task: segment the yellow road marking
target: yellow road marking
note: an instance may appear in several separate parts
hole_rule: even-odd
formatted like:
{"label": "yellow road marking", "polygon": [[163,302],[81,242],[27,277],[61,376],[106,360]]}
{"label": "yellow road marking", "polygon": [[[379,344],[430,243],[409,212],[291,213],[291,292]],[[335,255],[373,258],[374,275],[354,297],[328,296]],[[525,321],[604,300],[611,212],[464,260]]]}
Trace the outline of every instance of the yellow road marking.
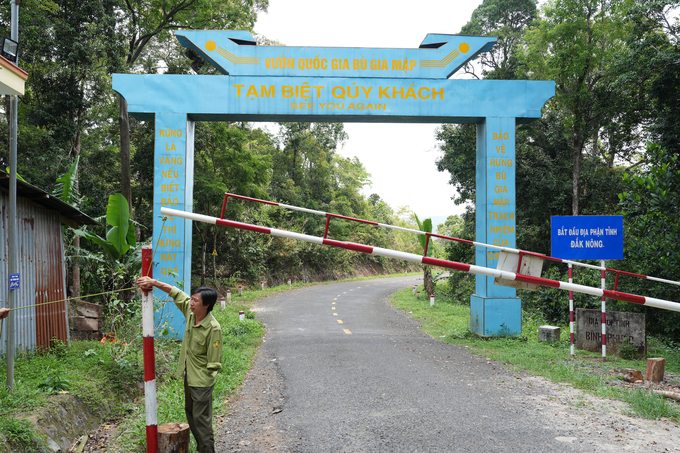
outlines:
{"label": "yellow road marking", "polygon": [[338,314],[337,313],[333,313],[334,316],[338,316]]}
{"label": "yellow road marking", "polygon": [[350,333],[352,332],[347,329],[343,329],[343,331],[347,334],[352,334]]}
{"label": "yellow road marking", "polygon": [[335,310],[336,308],[337,307],[332,307],[332,310]]}
{"label": "yellow road marking", "polygon": [[337,321],[339,324],[343,324],[343,321],[338,319]]}

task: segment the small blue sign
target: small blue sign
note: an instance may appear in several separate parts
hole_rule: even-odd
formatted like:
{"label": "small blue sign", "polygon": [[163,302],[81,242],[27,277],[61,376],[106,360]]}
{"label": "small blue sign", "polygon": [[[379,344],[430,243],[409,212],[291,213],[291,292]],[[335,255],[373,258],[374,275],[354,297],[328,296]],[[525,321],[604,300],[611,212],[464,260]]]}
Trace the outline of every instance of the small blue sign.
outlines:
{"label": "small blue sign", "polygon": [[552,216],[551,221],[551,256],[562,259],[577,260],[604,260],[623,259],[623,216]]}
{"label": "small blue sign", "polygon": [[10,274],[9,277],[9,290],[15,290],[20,289],[20,274],[16,273],[18,274]]}

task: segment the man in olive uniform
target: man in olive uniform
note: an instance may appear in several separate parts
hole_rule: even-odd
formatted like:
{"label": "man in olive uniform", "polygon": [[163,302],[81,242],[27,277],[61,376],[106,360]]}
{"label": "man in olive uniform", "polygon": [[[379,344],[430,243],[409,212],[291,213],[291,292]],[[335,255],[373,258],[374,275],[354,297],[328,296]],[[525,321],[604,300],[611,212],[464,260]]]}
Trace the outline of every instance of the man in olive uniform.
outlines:
{"label": "man in olive uniform", "polygon": [[217,373],[222,367],[222,334],[220,325],[211,312],[217,299],[216,290],[205,287],[193,289],[190,296],[175,287],[148,277],[140,277],[136,284],[145,290],[155,287],[169,294],[173,298],[176,305],[186,318],[186,324],[177,371],[178,377],[183,377],[185,392],[185,411],[191,431],[197,443],[199,453],[214,453],[214,437],[212,425],[212,395]]}

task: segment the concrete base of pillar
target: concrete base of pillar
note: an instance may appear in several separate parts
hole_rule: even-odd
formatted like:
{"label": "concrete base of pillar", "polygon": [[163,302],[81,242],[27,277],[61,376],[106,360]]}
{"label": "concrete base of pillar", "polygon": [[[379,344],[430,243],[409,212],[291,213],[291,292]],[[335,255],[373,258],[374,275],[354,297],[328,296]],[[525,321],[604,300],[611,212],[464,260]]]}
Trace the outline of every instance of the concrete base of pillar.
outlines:
{"label": "concrete base of pillar", "polygon": [[516,336],[521,334],[521,298],[486,298],[472,294],[470,309],[470,329],[480,335],[489,336]]}

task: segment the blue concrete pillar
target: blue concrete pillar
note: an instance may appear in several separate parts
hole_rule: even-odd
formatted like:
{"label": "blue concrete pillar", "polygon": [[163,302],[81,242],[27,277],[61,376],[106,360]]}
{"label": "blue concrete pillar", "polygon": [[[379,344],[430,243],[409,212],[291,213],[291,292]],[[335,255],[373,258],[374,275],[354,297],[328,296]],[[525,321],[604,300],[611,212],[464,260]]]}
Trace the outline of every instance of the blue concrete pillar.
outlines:
{"label": "blue concrete pillar", "polygon": [[[488,117],[477,125],[476,184],[476,242],[515,248],[516,244],[515,223],[515,117]],[[516,297],[516,289],[508,287],[495,285],[493,278],[477,274],[475,292],[471,299],[471,329],[481,335],[515,335],[521,333],[521,300]],[[476,264],[480,266],[496,268],[500,252],[482,247],[476,247]]]}
{"label": "blue concrete pillar", "polygon": [[[153,214],[154,267],[153,272],[154,278],[180,288],[189,293],[191,286],[191,265],[192,221],[180,218],[169,217],[164,220],[160,213],[161,206],[191,212],[193,207],[194,135],[194,122],[188,120],[186,113],[155,113],[154,189]],[[182,339],[184,331],[184,317],[171,302],[158,309],[155,318],[157,326],[167,321],[174,330],[174,336]],[[166,294],[156,289],[156,297],[166,299]]]}

